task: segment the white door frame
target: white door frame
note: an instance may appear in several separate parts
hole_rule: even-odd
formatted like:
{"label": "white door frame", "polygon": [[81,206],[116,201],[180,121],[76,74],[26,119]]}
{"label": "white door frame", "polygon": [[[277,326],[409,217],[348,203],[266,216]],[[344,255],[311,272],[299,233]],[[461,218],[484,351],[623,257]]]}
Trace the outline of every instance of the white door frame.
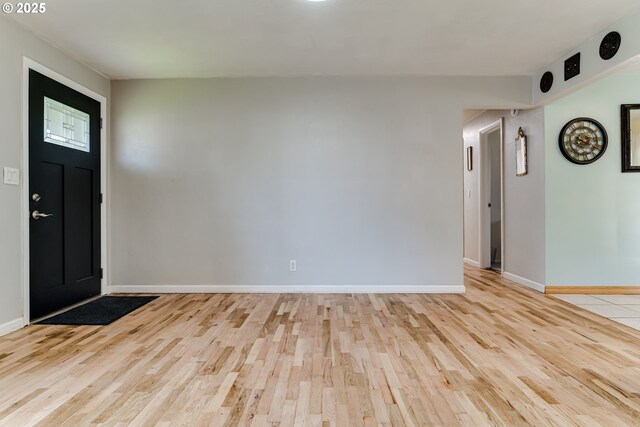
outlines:
{"label": "white door frame", "polygon": [[108,159],[106,130],[108,125],[107,120],[108,105],[105,97],[79,84],[27,57],[23,57],[23,79],[22,83],[23,93],[22,101],[23,105],[22,121],[23,129],[22,199],[21,203],[22,227],[22,273],[23,321],[25,326],[30,323],[30,306],[29,302],[30,290],[30,256],[29,215],[30,211],[29,202],[29,70],[32,69],[77,91],[99,102],[101,106],[102,127],[101,131],[101,191],[103,195],[103,202],[101,206],[101,265],[103,269],[103,278],[101,282],[101,295],[108,293],[109,268],[108,259],[108,231],[109,221],[107,205],[110,200],[108,190]]}
{"label": "white door frame", "polygon": [[505,213],[504,198],[504,159],[503,117],[485,127],[479,130],[479,154],[478,164],[479,176],[478,174],[479,196],[479,263],[481,268],[491,268],[491,208],[489,207],[491,191],[491,170],[487,166],[490,162],[490,148],[488,142],[488,135],[498,129],[500,133],[500,180],[501,216],[501,274],[504,270],[505,260],[505,249],[504,245],[505,237],[504,211]]}

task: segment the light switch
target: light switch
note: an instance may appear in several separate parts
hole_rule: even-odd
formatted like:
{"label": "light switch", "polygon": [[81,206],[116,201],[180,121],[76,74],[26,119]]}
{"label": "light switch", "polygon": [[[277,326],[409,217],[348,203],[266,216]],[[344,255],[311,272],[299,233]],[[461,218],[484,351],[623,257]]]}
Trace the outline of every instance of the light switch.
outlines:
{"label": "light switch", "polygon": [[20,170],[15,168],[4,167],[3,175],[4,179],[4,184],[10,185],[14,185],[19,186],[20,184]]}

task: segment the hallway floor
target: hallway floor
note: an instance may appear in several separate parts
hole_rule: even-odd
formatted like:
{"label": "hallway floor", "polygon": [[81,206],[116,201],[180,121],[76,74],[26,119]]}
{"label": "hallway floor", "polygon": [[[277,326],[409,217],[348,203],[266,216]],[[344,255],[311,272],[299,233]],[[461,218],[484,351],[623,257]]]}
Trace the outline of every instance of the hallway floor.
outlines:
{"label": "hallway floor", "polygon": [[466,267],[467,294],[215,294],[165,295],[107,327],[32,325],[0,339],[0,425],[16,426],[163,425],[225,426],[246,425],[400,426],[404,425],[473,426],[497,425],[520,426],[631,426],[640,424],[640,332],[561,300],[513,284],[488,271]]}

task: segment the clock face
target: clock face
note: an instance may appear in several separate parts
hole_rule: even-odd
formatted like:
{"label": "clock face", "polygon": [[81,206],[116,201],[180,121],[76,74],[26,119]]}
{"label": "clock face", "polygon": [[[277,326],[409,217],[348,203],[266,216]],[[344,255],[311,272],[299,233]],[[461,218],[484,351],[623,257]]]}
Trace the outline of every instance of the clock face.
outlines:
{"label": "clock face", "polygon": [[564,126],[559,137],[559,146],[561,151],[565,158],[574,163],[582,165],[592,163],[601,157],[604,153],[607,147],[607,135],[605,130],[599,122],[589,118],[578,118],[571,121]]}

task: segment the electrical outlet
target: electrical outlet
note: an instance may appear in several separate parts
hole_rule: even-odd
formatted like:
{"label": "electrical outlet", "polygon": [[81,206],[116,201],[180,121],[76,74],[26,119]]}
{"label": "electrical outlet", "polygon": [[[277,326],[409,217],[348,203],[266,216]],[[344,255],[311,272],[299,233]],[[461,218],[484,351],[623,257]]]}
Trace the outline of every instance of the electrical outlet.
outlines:
{"label": "electrical outlet", "polygon": [[297,271],[297,264],[296,260],[290,260],[289,268],[291,272],[293,272]]}
{"label": "electrical outlet", "polygon": [[4,167],[3,175],[4,179],[4,184],[10,185],[14,185],[19,186],[20,184],[20,170],[18,169],[8,167]]}

